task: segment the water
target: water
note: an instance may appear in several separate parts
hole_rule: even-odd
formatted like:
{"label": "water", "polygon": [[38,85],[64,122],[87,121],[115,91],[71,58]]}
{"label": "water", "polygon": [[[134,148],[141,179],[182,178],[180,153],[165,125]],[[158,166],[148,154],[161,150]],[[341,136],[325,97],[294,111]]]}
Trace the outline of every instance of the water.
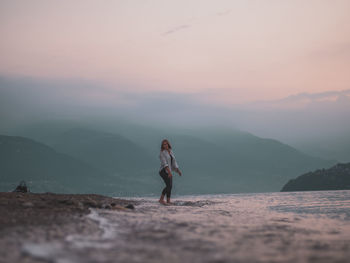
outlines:
{"label": "water", "polygon": [[134,211],[93,210],[88,218],[99,225],[99,231],[90,235],[67,235],[65,239],[46,244],[24,244],[23,251],[34,258],[54,262],[198,262],[346,262],[350,262],[350,191],[324,191],[320,192],[276,193],[221,195],[183,196],[174,198],[174,206],[163,206],[158,203],[156,198],[137,198],[139,203]]}

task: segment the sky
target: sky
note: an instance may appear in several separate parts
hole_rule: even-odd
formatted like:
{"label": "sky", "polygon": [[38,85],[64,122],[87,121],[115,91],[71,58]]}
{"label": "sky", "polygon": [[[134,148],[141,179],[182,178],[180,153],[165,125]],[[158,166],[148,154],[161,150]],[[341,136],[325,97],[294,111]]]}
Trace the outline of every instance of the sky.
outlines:
{"label": "sky", "polygon": [[[36,0],[27,1],[11,0],[0,0],[0,76],[12,78],[29,78],[55,82],[88,83],[80,86],[78,90],[70,91],[67,85],[62,92],[74,92],[78,96],[87,96],[92,104],[96,100],[108,103],[125,103],[127,97],[147,98],[153,94],[170,96],[176,99],[184,96],[207,105],[231,107],[235,105],[263,101],[277,100],[297,94],[308,94],[343,91],[349,89],[350,77],[350,1],[346,0],[203,0],[123,0],[103,1],[81,0],[70,1]],[[56,85],[53,89],[61,89],[62,85]],[[92,90],[91,83],[96,87]]]}

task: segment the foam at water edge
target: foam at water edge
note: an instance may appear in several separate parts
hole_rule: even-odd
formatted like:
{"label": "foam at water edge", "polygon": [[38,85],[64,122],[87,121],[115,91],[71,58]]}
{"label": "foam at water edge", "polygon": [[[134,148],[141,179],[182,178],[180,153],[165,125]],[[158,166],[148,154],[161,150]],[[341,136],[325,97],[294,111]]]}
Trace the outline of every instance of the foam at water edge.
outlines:
{"label": "foam at water edge", "polygon": [[79,249],[89,248],[110,249],[112,246],[111,240],[116,237],[116,230],[117,224],[115,223],[111,224],[107,219],[100,216],[96,210],[90,208],[90,212],[86,217],[96,222],[97,222],[102,234],[88,235],[82,235],[76,234],[68,235],[65,239],[66,243],[51,242],[39,243],[27,243],[22,246],[22,253],[30,256],[37,259],[57,263],[75,263],[80,260],[75,259],[74,254],[68,253],[67,254],[67,250],[71,248]]}
{"label": "foam at water edge", "polygon": [[39,244],[29,243],[23,245],[22,249],[22,253],[30,256],[37,259],[51,262],[60,263],[73,263],[77,261],[66,257],[62,244],[54,242],[51,243],[43,243]]}
{"label": "foam at water edge", "polygon": [[107,241],[111,240],[116,237],[116,227],[119,226],[115,223],[111,223],[105,218],[99,215],[95,209],[90,209],[90,213],[86,217],[98,223],[98,225],[102,232],[102,236],[97,235],[93,236],[75,235],[69,235],[66,237],[66,241],[71,242],[74,247],[79,248],[93,247],[98,248],[106,249],[110,248],[112,244],[108,243]]}
{"label": "foam at water edge", "polygon": [[116,235],[116,227],[119,226],[115,223],[111,223],[105,218],[99,215],[95,209],[90,209],[90,212],[87,217],[99,223],[99,226],[102,231],[103,231],[102,238],[103,239],[113,239]]}

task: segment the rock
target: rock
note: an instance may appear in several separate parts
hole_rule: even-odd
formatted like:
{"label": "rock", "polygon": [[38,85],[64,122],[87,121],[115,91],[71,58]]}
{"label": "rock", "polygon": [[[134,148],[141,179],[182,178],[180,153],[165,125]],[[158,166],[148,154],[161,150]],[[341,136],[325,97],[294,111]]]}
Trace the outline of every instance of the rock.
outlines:
{"label": "rock", "polygon": [[133,209],[131,210],[135,209],[134,205],[133,204],[129,204],[125,206],[125,208],[129,209]]}
{"label": "rock", "polygon": [[88,200],[87,198],[86,202],[85,200],[83,204],[86,206],[94,208],[98,208],[102,206],[100,205],[95,201],[89,198]]}
{"label": "rock", "polygon": [[112,210],[126,210],[126,208],[122,206],[118,205],[114,205],[116,206],[112,206]]}
{"label": "rock", "polygon": [[19,185],[17,186],[13,192],[25,193],[29,192],[29,189],[26,185],[25,181],[21,181]]}
{"label": "rock", "polygon": [[85,204],[83,205],[93,208],[103,208],[103,207],[102,203],[101,203],[94,201],[88,201],[83,203]]}

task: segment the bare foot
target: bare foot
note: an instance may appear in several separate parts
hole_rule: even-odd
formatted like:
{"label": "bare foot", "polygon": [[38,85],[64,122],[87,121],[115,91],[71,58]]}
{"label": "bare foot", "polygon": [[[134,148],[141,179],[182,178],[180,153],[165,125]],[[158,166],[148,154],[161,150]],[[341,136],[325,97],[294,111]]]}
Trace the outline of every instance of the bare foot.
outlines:
{"label": "bare foot", "polygon": [[167,202],[166,205],[174,205],[174,203],[172,202]]}
{"label": "bare foot", "polygon": [[159,200],[159,203],[165,205],[166,205],[166,202],[163,200]]}

